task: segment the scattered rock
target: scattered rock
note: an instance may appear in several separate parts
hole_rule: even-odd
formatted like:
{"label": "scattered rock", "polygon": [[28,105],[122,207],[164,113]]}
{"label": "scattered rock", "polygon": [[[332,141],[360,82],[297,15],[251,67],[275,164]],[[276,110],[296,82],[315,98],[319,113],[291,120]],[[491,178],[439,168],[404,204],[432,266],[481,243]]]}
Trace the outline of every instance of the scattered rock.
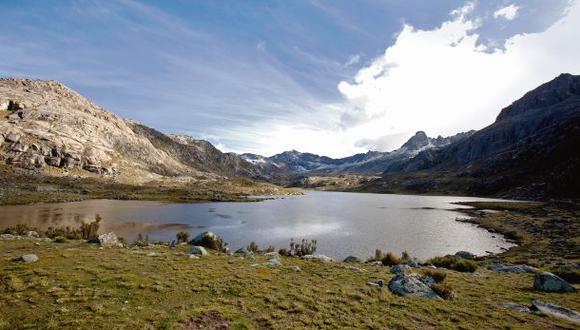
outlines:
{"label": "scattered rock", "polygon": [[552,273],[548,272],[536,273],[534,280],[534,289],[545,292],[576,292],[576,289],[570,284],[561,278]]}
{"label": "scattered rock", "polygon": [[26,263],[33,263],[38,261],[40,259],[34,254],[25,254],[21,256],[21,260]]}
{"label": "scattered rock", "polygon": [[204,232],[194,237],[190,242],[190,244],[207,248],[215,250],[222,250],[224,246],[224,240],[218,235],[212,232]]}
{"label": "scattered rock", "polygon": [[360,263],[362,262],[360,258],[351,255],[351,256],[346,257],[343,261],[343,262],[348,263]]}
{"label": "scattered rock", "polygon": [[102,247],[123,247],[123,245],[119,240],[117,236],[114,232],[108,232],[110,233],[103,234],[98,236],[98,238],[99,242]]}
{"label": "scattered rock", "polygon": [[391,292],[403,296],[414,296],[425,297],[438,300],[442,300],[442,298],[438,295],[428,286],[419,280],[418,274],[404,275],[406,274],[398,274],[390,281],[388,286]]}
{"label": "scattered rock", "polygon": [[199,256],[192,254],[190,254],[189,257],[191,259],[199,259]]}
{"label": "scattered rock", "polygon": [[498,302],[497,305],[498,305],[505,308],[517,310],[517,311],[526,313],[530,312],[530,308],[526,306],[520,304],[509,302]]}
{"label": "scattered rock", "polygon": [[293,265],[289,266],[290,269],[295,272],[301,272],[301,268],[299,266],[295,265]]}
{"label": "scattered rock", "polygon": [[204,247],[200,246],[193,246],[190,251],[190,254],[194,255],[203,256],[207,256],[208,254],[207,250]]}
{"label": "scattered rock", "polygon": [[570,309],[557,305],[545,302],[538,300],[534,300],[532,303],[532,310],[545,314],[560,318],[562,318],[575,323],[580,323],[580,313]]}
{"label": "scattered rock", "polygon": [[301,259],[310,260],[318,260],[324,262],[334,262],[334,259],[324,255],[306,255],[301,257],[303,258]]}
{"label": "scattered rock", "polygon": [[35,231],[27,231],[26,234],[27,237],[38,238],[39,236],[39,234]]}
{"label": "scattered rock", "polygon": [[418,267],[420,265],[424,264],[424,262],[416,258],[412,258],[404,262],[403,264],[408,266],[411,267]]}
{"label": "scattered rock", "polygon": [[520,273],[533,273],[537,272],[537,268],[527,265],[506,265],[499,263],[493,263],[495,264],[490,264],[487,268],[492,271],[499,272]]}
{"label": "scattered rock", "polygon": [[473,259],[477,256],[476,255],[470,252],[466,251],[459,251],[455,253],[455,256],[457,256],[464,259]]}
{"label": "scattered rock", "polygon": [[11,234],[0,234],[0,240],[12,240],[16,238],[16,236]]}
{"label": "scattered rock", "polygon": [[367,286],[368,285],[379,287],[383,287],[384,285],[384,281],[382,279],[378,279],[374,281],[367,282]]}
{"label": "scattered rock", "polygon": [[391,266],[391,271],[396,274],[403,274],[412,267],[409,266],[404,264],[401,264],[397,265]]}

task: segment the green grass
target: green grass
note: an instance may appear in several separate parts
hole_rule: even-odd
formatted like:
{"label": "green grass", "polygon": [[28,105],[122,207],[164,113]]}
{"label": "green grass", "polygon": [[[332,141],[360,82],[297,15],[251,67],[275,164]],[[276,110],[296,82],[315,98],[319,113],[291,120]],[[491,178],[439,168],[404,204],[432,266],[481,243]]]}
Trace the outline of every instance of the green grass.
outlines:
{"label": "green grass", "polygon": [[[367,286],[368,281],[378,278],[388,281],[393,277],[388,267],[361,265],[367,272],[354,272],[342,264],[330,264],[283,257],[281,268],[253,267],[253,263],[264,263],[264,256],[253,260],[214,254],[196,261],[174,253],[178,251],[163,247],[132,249],[99,249],[97,245],[73,241],[63,243],[41,242],[37,246],[33,240],[0,241],[0,329],[42,328],[56,329],[69,328],[179,328],[180,322],[205,311],[216,310],[232,319],[233,328],[451,328],[477,329],[486,328],[526,328],[530,329],[575,328],[570,322],[535,314],[526,314],[498,307],[495,302],[508,301],[529,305],[535,298],[580,310],[580,300],[578,294],[544,294],[532,290],[533,276],[528,274],[500,274],[481,269],[479,275],[446,271],[445,286],[453,289],[456,298],[444,301],[435,301],[424,298],[399,297],[382,288]],[[37,263],[26,264],[12,260],[25,253],[36,253],[40,259]],[[288,267],[297,264],[303,271],[294,273]],[[161,256],[154,257],[146,256],[152,250]]]}

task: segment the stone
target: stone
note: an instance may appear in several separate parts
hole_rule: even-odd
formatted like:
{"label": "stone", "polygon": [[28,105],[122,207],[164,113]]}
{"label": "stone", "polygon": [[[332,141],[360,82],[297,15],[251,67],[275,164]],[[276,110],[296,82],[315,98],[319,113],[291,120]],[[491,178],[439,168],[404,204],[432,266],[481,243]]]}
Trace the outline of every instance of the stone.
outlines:
{"label": "stone", "polygon": [[407,260],[402,264],[406,265],[410,267],[417,267],[423,263],[423,262],[416,258],[412,258],[412,259]]}
{"label": "stone", "polygon": [[495,264],[490,264],[487,268],[492,271],[499,272],[520,273],[533,273],[537,272],[537,268],[527,265],[506,265],[499,263],[493,263]]}
{"label": "stone", "polygon": [[36,238],[40,237],[39,236],[39,234],[35,231],[27,231],[26,234],[27,237]]}
{"label": "stone", "polygon": [[199,259],[199,256],[192,254],[190,254],[189,257],[191,259]]}
{"label": "stone", "polygon": [[455,253],[455,256],[457,256],[464,259],[473,259],[477,256],[476,255],[470,252],[466,251],[459,251]]}
{"label": "stone", "polygon": [[403,274],[408,270],[412,268],[407,265],[401,264],[397,265],[391,266],[391,271],[396,274]]}
{"label": "stone", "polygon": [[0,234],[0,240],[12,240],[16,238],[16,236],[11,234]]}
{"label": "stone", "polygon": [[201,256],[205,256],[209,255],[209,254],[205,248],[201,246],[193,246],[190,251],[190,254],[195,255]]}
{"label": "stone", "polygon": [[190,242],[190,244],[216,250],[221,250],[224,246],[224,240],[218,235],[212,232],[207,231],[197,235]]}
{"label": "stone", "polygon": [[323,262],[335,262],[333,261],[335,260],[330,257],[323,255],[306,255],[301,257],[303,258],[301,259],[310,260],[317,260]]}
{"label": "stone", "polygon": [[348,266],[347,269],[348,269],[355,272],[365,272],[365,270],[361,268],[353,266]]}
{"label": "stone", "polygon": [[40,259],[34,254],[25,254],[21,256],[21,260],[26,263],[33,263],[38,261]]}
{"label": "stone", "polygon": [[114,232],[110,232],[108,233],[99,235],[98,238],[99,242],[102,247],[123,247],[123,245],[119,240],[117,236]]}
{"label": "stone", "polygon": [[343,262],[348,263],[360,263],[363,261],[359,258],[351,255],[351,256],[346,257],[343,261]]}
{"label": "stone", "polygon": [[290,269],[295,272],[301,272],[301,268],[299,266],[295,265],[293,265],[289,266]]}
{"label": "stone", "polygon": [[498,302],[497,305],[502,307],[515,310],[521,312],[526,313],[530,312],[530,308],[526,306],[520,304],[509,302]]}
{"label": "stone", "polygon": [[577,290],[570,284],[563,279],[550,272],[541,272],[535,274],[534,281],[534,289],[545,292],[576,292]]}
{"label": "stone", "polygon": [[390,281],[388,286],[391,292],[403,296],[413,296],[424,297],[437,300],[442,300],[442,298],[438,295],[428,286],[419,280],[418,275],[414,274],[408,275],[402,274],[398,274]]}
{"label": "stone", "polygon": [[376,280],[367,282],[367,285],[379,287],[383,287],[384,285],[384,280],[380,279],[378,279]]}
{"label": "stone", "polygon": [[157,257],[161,255],[155,252],[151,252],[146,254],[148,255],[146,256],[151,257]]}
{"label": "stone", "polygon": [[580,323],[580,313],[570,309],[557,305],[551,303],[545,302],[538,300],[534,300],[532,303],[532,310],[538,312],[567,320],[576,323]]}

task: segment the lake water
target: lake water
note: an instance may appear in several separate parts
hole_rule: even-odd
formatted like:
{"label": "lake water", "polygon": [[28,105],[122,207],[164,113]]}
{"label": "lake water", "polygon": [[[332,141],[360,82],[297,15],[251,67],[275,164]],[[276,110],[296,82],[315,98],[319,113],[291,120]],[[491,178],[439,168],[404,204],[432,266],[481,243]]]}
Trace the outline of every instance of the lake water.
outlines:
{"label": "lake water", "polygon": [[40,227],[76,226],[80,223],[92,220],[97,213],[103,217],[102,230],[113,231],[132,242],[138,233],[148,234],[151,240],[173,240],[177,231],[188,230],[192,237],[203,231],[212,231],[224,237],[233,251],[254,241],[261,247],[273,244],[276,248],[287,247],[291,238],[298,239],[318,239],[318,253],[341,259],[351,254],[366,259],[378,248],[384,251],[401,252],[406,250],[414,256],[424,258],[466,250],[482,255],[487,251],[498,252],[512,245],[503,239],[473,225],[456,221],[457,217],[466,216],[450,209],[461,207],[450,203],[461,201],[488,200],[468,197],[428,196],[307,191],[305,195],[279,198],[256,203],[202,203],[182,204],[144,201],[92,200],[77,202],[0,207],[0,226],[4,227],[18,223],[25,223]]}

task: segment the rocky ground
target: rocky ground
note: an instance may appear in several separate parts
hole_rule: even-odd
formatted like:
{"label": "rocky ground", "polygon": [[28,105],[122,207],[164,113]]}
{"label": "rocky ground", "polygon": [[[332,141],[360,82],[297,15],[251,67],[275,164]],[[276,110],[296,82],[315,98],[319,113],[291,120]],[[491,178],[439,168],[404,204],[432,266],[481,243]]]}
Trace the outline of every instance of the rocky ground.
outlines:
{"label": "rocky ground", "polygon": [[[578,217],[575,209],[542,204],[523,204],[507,210],[505,204],[477,204],[477,209],[469,211],[478,222],[498,223],[503,217],[505,232],[515,231],[513,235],[522,245],[503,254],[474,260],[475,272],[461,272],[411,260],[404,265],[385,266],[380,262],[364,263],[352,257],[348,262],[336,262],[321,256],[304,258],[281,256],[276,253],[250,253],[246,251],[231,254],[185,245],[170,246],[162,245],[138,246],[127,248],[104,248],[91,243],[53,239],[3,237],[0,243],[0,328],[147,328],[239,328],[416,328],[452,328],[475,329],[490,328],[577,329],[580,323],[580,297],[577,292],[545,292],[555,289],[575,291],[579,289],[545,272],[556,272],[572,283],[578,283]],[[469,253],[460,253],[461,257],[447,257],[454,260],[469,260]],[[543,216],[564,221],[544,221]]]}

